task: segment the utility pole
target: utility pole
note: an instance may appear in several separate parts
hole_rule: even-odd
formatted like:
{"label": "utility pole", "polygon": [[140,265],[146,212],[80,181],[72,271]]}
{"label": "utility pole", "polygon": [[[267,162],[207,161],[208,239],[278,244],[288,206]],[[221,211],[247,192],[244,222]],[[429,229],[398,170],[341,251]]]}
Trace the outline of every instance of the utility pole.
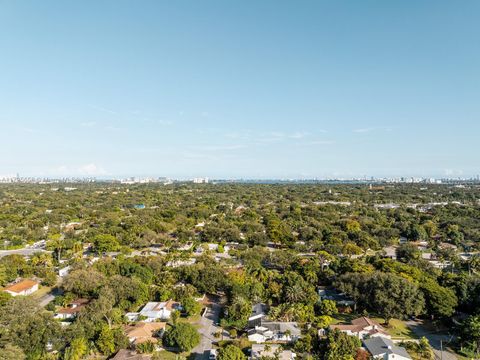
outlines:
{"label": "utility pole", "polygon": [[440,343],[440,348],[441,354],[440,352],[441,360],[443,360],[443,341],[441,338]]}

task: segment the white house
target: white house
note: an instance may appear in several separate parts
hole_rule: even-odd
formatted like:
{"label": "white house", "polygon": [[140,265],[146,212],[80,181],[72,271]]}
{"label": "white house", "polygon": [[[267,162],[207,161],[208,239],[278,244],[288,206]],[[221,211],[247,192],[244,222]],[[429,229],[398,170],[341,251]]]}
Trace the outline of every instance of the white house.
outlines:
{"label": "white house", "polygon": [[71,302],[67,307],[59,309],[55,314],[53,318],[65,320],[70,319],[74,319],[80,312],[89,302],[89,300],[87,299],[78,299],[76,300]]}
{"label": "white house", "polygon": [[255,326],[255,328],[248,331],[248,337],[249,341],[258,343],[273,342],[277,342],[286,343],[293,342],[299,339],[301,335],[301,331],[296,322],[282,322],[266,321],[262,321],[260,326]]}
{"label": "white house", "polygon": [[3,289],[6,292],[12,295],[13,296],[20,296],[18,295],[26,296],[31,294],[35,292],[39,289],[39,283],[33,280],[25,279],[24,279]]}
{"label": "white house", "polygon": [[170,300],[166,302],[149,302],[137,313],[128,313],[125,315],[129,321],[136,321],[141,317],[143,322],[155,322],[159,320],[168,320],[170,317],[172,312],[180,309],[181,307],[179,303]]}
{"label": "white house", "polygon": [[273,336],[273,333],[267,333],[267,329],[262,329],[261,327],[257,327],[254,329],[252,329],[248,331],[248,339],[250,342],[257,343],[264,343],[270,338]]}
{"label": "white house", "polygon": [[70,272],[71,266],[67,266],[58,270],[58,273],[60,277],[65,277]]}
{"label": "white house", "polygon": [[189,258],[191,259],[183,260],[178,259],[176,260],[172,260],[168,262],[167,262],[166,266],[169,267],[176,268],[182,266],[188,266],[192,265],[196,263],[196,259],[194,258]]}

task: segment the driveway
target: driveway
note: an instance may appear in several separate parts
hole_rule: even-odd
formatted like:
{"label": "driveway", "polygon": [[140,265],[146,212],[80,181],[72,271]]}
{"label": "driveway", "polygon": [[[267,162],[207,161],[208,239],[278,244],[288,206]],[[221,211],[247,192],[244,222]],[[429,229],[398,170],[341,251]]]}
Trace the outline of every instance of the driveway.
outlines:
{"label": "driveway", "polygon": [[195,360],[208,360],[209,355],[209,351],[213,348],[213,343],[221,339],[215,338],[214,334],[222,330],[222,328],[215,325],[219,320],[221,309],[221,305],[216,301],[212,301],[207,308],[205,313],[198,323],[200,327],[199,332],[201,335],[201,340],[199,345],[192,350],[192,354],[195,355]]}
{"label": "driveway", "polygon": [[407,326],[419,337],[426,337],[433,349],[434,355],[437,360],[457,360],[458,358],[452,350],[448,348],[449,344],[452,340],[452,335],[446,332],[442,332],[436,329],[430,329],[424,324],[422,320],[411,320],[406,322]]}
{"label": "driveway", "polygon": [[47,293],[42,296],[37,298],[37,302],[41,307],[45,307],[46,306],[51,302],[58,296],[63,295],[63,291],[61,287],[61,286],[63,279],[60,278],[59,280],[50,292]]}

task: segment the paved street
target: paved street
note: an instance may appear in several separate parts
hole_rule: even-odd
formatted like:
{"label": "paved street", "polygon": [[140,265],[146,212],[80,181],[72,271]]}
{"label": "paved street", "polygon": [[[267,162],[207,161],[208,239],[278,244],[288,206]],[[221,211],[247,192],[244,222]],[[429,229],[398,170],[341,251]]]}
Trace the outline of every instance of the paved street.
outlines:
{"label": "paved street", "polygon": [[[433,331],[429,329],[424,326],[422,320],[412,320],[407,322],[408,327],[419,337],[426,337],[430,343],[433,349],[435,356],[436,360],[458,360],[457,356],[450,350],[448,348],[448,343],[451,341],[452,337],[450,334]],[[441,346],[441,342],[443,342],[443,346]],[[443,348],[443,351],[440,350]]]}
{"label": "paved street", "polygon": [[36,253],[41,252],[47,252],[51,253],[51,251],[47,251],[39,248],[22,248],[24,249],[8,250],[0,250],[0,258],[8,255],[17,254],[24,256],[30,256]]}
{"label": "paved street", "polygon": [[208,360],[209,352],[213,347],[213,342],[220,340],[213,335],[222,329],[214,325],[219,321],[219,318],[221,309],[221,305],[217,302],[212,302],[207,309],[207,311],[204,316],[200,320],[199,324],[200,326],[199,331],[201,335],[201,340],[199,345],[192,350],[192,354],[194,354],[196,360]]}

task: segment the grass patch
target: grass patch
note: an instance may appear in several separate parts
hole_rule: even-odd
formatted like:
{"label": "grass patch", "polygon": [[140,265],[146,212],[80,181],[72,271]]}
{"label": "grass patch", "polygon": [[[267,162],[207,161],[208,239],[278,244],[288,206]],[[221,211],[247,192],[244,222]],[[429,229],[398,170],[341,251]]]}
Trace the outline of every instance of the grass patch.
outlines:
{"label": "grass patch", "polygon": [[154,353],[154,359],[157,360],[169,360],[186,359],[189,355],[189,353],[177,353],[165,350],[161,350]]}
{"label": "grass patch", "polygon": [[52,287],[44,286],[40,286],[39,290],[32,294],[31,297],[35,299],[39,299],[45,295],[46,295],[52,291]]}
{"label": "grass patch", "polygon": [[229,345],[234,345],[245,351],[251,347],[252,346],[252,342],[248,341],[248,339],[244,337],[240,337],[242,338],[231,340],[222,340],[218,341],[218,346],[221,348],[227,347],[225,346]]}
{"label": "grass patch", "polygon": [[335,320],[331,323],[334,324],[339,324],[341,323],[350,324],[352,320],[356,319],[357,318],[362,315],[348,313],[350,314],[344,313],[340,313],[333,316],[331,317]]}
{"label": "grass patch", "polygon": [[387,332],[395,339],[418,339],[414,332],[408,327],[404,321],[397,319],[391,319],[387,328],[384,324],[385,319],[381,318],[372,318],[376,321],[386,328]]}
{"label": "grass patch", "polygon": [[195,316],[187,317],[180,317],[178,320],[178,322],[187,323],[193,324],[194,325],[200,322],[201,316],[199,315],[193,315]]}

